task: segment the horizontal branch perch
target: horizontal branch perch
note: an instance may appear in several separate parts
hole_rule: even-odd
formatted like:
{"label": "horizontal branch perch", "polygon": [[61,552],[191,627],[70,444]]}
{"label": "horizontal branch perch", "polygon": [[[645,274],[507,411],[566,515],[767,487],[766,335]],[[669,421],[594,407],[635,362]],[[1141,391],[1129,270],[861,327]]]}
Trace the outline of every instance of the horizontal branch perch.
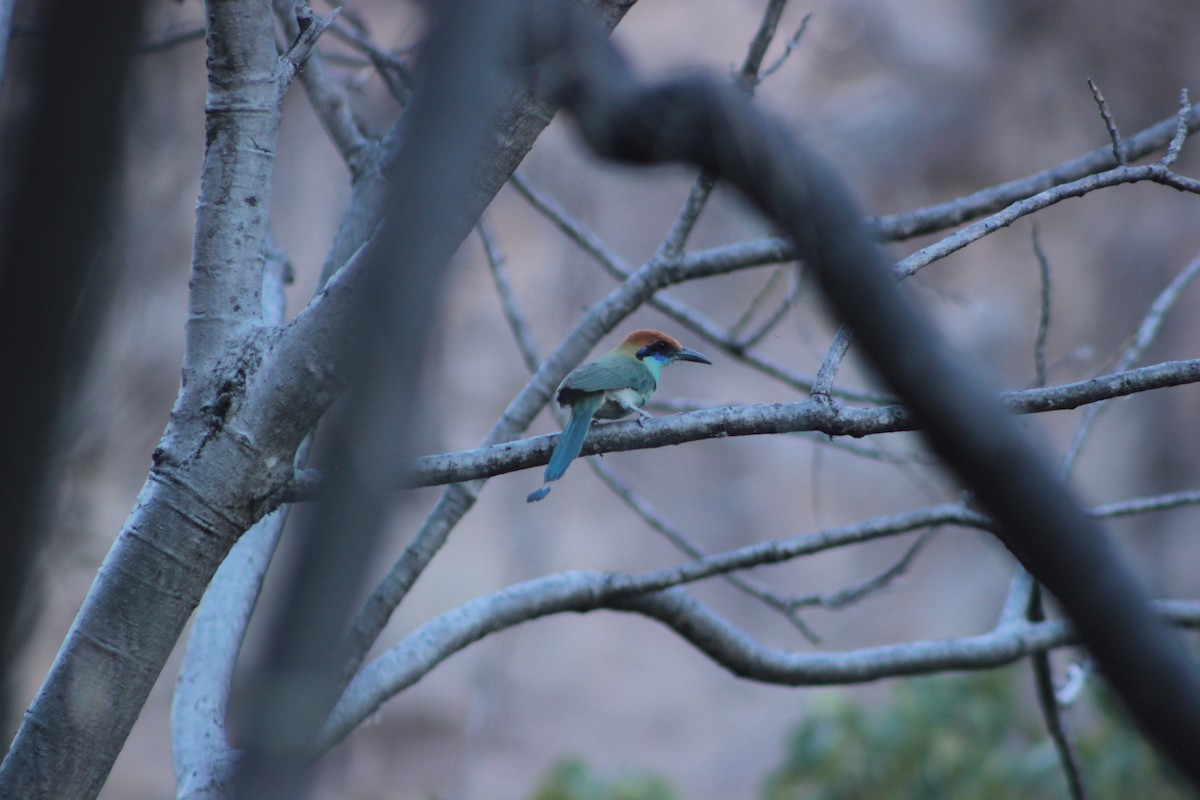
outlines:
{"label": "horizontal branch perch", "polygon": [[[866,409],[840,405],[821,399],[810,399],[789,403],[763,404],[709,409],[641,421],[619,422],[596,426],[589,434],[581,454],[586,455],[654,448],[713,438],[816,431],[825,435],[855,437],[914,430],[918,427],[912,415],[900,405]],[[1157,389],[1200,382],[1200,359],[1168,362],[1063,385],[1002,393],[1000,398],[1014,412],[1028,414],[1076,408],[1083,405]],[[414,459],[406,473],[412,486],[427,486],[485,478],[546,464],[559,434],[550,434],[523,440]],[[290,502],[310,500],[319,492],[327,474],[317,470],[300,471],[289,494]]]}

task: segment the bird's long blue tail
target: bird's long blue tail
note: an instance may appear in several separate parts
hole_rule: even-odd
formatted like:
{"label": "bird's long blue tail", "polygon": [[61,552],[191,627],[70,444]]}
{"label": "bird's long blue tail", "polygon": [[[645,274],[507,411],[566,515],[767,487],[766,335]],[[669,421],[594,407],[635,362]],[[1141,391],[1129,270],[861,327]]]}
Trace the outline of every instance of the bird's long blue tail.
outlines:
{"label": "bird's long blue tail", "polygon": [[573,407],[571,418],[562,433],[544,473],[544,486],[527,496],[527,502],[535,502],[545,497],[550,491],[549,483],[562,477],[572,460],[579,454],[596,411],[600,404],[602,398],[598,395],[594,397],[585,397],[578,400]]}

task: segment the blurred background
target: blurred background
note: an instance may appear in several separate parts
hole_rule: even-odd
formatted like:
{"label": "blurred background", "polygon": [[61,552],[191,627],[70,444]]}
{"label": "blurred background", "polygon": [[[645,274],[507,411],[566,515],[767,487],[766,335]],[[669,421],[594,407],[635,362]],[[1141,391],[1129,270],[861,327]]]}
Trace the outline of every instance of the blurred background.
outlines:
{"label": "blurred background", "polygon": [[[757,100],[831,161],[873,215],[903,212],[1043,170],[1109,142],[1086,79],[1099,85],[1124,135],[1175,114],[1181,88],[1196,88],[1200,18],[1185,0],[1012,0],[794,0],[765,62],[773,63],[808,13],[808,27],[791,57],[759,87]],[[659,772],[686,798],[753,797],[764,775],[781,761],[787,731],[843,690],[766,687],[733,678],[659,626],[632,616],[605,613],[545,619],[491,638],[460,654],[388,705],[325,760],[321,796],[355,798],[524,798],[558,758],[577,755],[602,772],[642,766]],[[113,300],[95,362],[66,431],[58,513],[36,575],[40,609],[22,658],[18,703],[31,698],[142,482],[178,386],[194,210],[203,149],[204,47],[202,38],[186,37],[173,46],[149,48],[135,63],[120,225],[111,229]],[[920,445],[913,437],[893,434],[861,445],[885,454],[865,457],[804,435],[717,440],[605,457],[603,461],[665,518],[710,552],[915,508],[956,496],[937,472],[908,458]],[[1052,277],[1047,360],[1050,384],[1105,373],[1156,295],[1200,250],[1195,199],[1156,186],[1122,186],[1061,204],[1035,216]],[[580,463],[536,506],[524,502],[540,471],[495,477],[388,628],[385,646],[439,612],[510,583],[565,569],[645,570],[679,563],[681,556]],[[1014,562],[990,536],[944,530],[888,588],[843,611],[812,610],[806,618],[827,651],[984,631],[999,611]],[[908,285],[958,345],[1005,389],[1032,386],[1041,288],[1028,219],[920,272]],[[503,318],[477,236],[470,237],[453,265],[442,325],[428,343],[452,365],[428,375],[427,452],[467,449],[478,442],[529,376]],[[581,148],[568,123],[554,121],[520,169],[527,179],[636,266],[654,253],[696,176],[683,168],[634,169],[600,162]],[[1197,486],[1197,390],[1187,386],[1115,403],[1101,420],[1075,472],[1085,502],[1106,502]],[[306,303],[350,191],[346,171],[297,84],[286,98],[271,223],[275,237],[296,266],[289,313]],[[518,297],[543,356],[614,282],[511,189],[504,189],[488,212]],[[614,39],[650,78],[696,68],[724,76],[740,64],[766,4],[764,0],[642,0],[619,26]],[[713,359],[714,367],[681,366],[666,372],[657,398],[702,406],[798,400],[798,391],[768,379],[672,321],[644,308],[597,348],[605,351],[635,327],[660,327]],[[1182,510],[1112,523],[1137,568],[1158,594],[1196,597],[1196,511]],[[167,667],[101,797],[158,799],[174,792],[167,729],[175,663]],[[815,375],[835,327],[805,279],[788,268],[771,288],[769,308],[794,290],[798,302],[759,348],[794,371]],[[830,592],[878,574],[913,544],[910,536],[828,554],[755,574],[781,592]],[[669,292],[726,327],[735,323],[771,278],[770,267],[673,288]],[[371,133],[386,132],[400,108],[348,46],[327,35],[322,45]],[[773,646],[815,650],[781,617],[716,581],[696,593],[748,632]],[[690,246],[715,246],[771,234],[735,195],[717,189]],[[422,15],[413,3],[360,0],[349,4],[381,48],[401,51],[420,35]],[[1170,318],[1144,363],[1196,356],[1200,333],[1193,289]],[[146,42],[161,42],[202,27],[203,7],[190,1],[153,7]],[[379,573],[400,551],[439,493],[427,488],[394,521]],[[1029,421],[1056,456],[1071,438],[1079,413],[1062,412]],[[869,387],[872,376],[851,355],[838,384]],[[856,701],[874,704],[892,688],[887,682],[853,690]],[[1190,143],[1176,168],[1190,175],[1199,162]],[[934,239],[892,246],[897,259]],[[530,434],[558,429],[544,412]]]}

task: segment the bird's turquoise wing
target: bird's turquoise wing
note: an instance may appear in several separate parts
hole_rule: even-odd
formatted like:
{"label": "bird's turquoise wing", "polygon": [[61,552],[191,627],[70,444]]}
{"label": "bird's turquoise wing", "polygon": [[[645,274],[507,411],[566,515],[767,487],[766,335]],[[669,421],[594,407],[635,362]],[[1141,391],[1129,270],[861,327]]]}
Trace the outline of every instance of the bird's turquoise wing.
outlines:
{"label": "bird's turquoise wing", "polygon": [[565,389],[574,392],[588,393],[630,388],[639,393],[652,392],[656,387],[656,383],[650,371],[636,358],[622,354],[607,354],[574,369],[564,380],[559,388],[560,392]]}

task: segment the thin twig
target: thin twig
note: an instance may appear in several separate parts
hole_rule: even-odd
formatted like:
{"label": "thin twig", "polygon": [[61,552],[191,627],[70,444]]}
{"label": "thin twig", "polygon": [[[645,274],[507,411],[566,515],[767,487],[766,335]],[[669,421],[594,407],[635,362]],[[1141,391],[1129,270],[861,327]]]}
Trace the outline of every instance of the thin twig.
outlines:
{"label": "thin twig", "polygon": [[682,254],[685,246],[715,186],[715,178],[702,171],[697,177],[691,188],[682,208],[662,242],[655,257],[665,261],[677,260]]}
{"label": "thin twig", "polygon": [[1188,132],[1187,120],[1192,110],[1187,87],[1180,91],[1180,107],[1178,113],[1175,134],[1170,143],[1166,153],[1160,162],[1164,166],[1170,166],[1178,157],[1180,153]]}
{"label": "thin twig", "polygon": [[1035,377],[1035,385],[1039,387],[1046,385],[1047,377],[1045,350],[1050,319],[1051,279],[1048,259],[1041,245],[1038,226],[1034,222],[1031,234],[1033,250],[1038,264],[1041,291],[1040,296],[1040,307],[1038,325],[1034,347]]}
{"label": "thin twig", "polygon": [[[701,559],[706,556],[701,549],[691,541],[689,537],[668,522],[651,507],[644,499],[618,478],[613,470],[598,459],[589,459],[590,466],[596,473],[622,501],[650,527],[665,538],[680,551],[694,559]],[[758,581],[738,574],[727,574],[722,577],[733,586],[782,614],[809,642],[819,644],[820,639],[799,614],[797,604],[789,598],[782,597]]]}
{"label": "thin twig", "polygon": [[[702,170],[697,176],[680,211],[653,258],[668,261],[678,259],[682,254],[685,246],[715,187],[716,177]],[[755,35],[752,39],[742,66],[734,78],[735,85],[751,95],[757,83],[756,76],[762,59],[774,36],[779,18],[788,0],[770,0]]]}
{"label": "thin twig", "polygon": [[1176,174],[1159,164],[1123,166],[1057,185],[1012,203],[1006,207],[904,258],[894,266],[893,271],[899,277],[906,277],[990,234],[1007,227],[1024,217],[1068,199],[1080,197],[1102,188],[1147,181],[1194,193],[1200,193],[1200,182]]}
{"label": "thin twig", "polygon": [[1200,490],[1186,490],[1176,492],[1101,505],[1092,509],[1092,513],[1099,518],[1115,518],[1157,511],[1170,510],[1177,508],[1194,505],[1200,505]]}
{"label": "thin twig", "polygon": [[[715,324],[668,293],[660,291],[649,300],[650,305],[729,354],[737,357],[755,369],[802,392],[809,392],[815,379],[795,372],[763,355],[745,349],[744,345]],[[635,269],[588,228],[518,172],[510,180],[510,184],[565,235],[591,257],[615,280],[627,281]],[[734,246],[690,253],[682,257],[682,267],[707,261],[722,261],[735,268],[754,264],[779,262],[780,249],[787,250],[784,242],[764,242],[745,247]],[[888,402],[882,395],[862,389],[839,389],[837,396],[849,400],[873,403]],[[656,268],[667,266],[670,261],[660,260]]]}
{"label": "thin twig", "polygon": [[819,369],[810,394],[814,397],[830,397],[833,393],[833,384],[839,367],[853,341],[853,336],[848,326],[843,324],[837,330]]}
{"label": "thin twig", "polygon": [[775,35],[779,21],[787,4],[787,0],[770,0],[763,14],[759,27],[751,40],[748,51],[740,70],[734,76],[735,83],[747,93],[752,93],[759,80],[759,73],[763,59]]}
{"label": "thin twig", "polygon": [[[1077,754],[1072,744],[1054,690],[1053,675],[1049,652],[1041,651],[1031,655],[1031,663],[1039,704],[1047,730],[1053,742],[1073,800],[1087,800],[1087,793]],[[1041,244],[1037,222],[1032,225],[1031,237],[1033,249],[1038,265],[1041,291],[1038,327],[1034,345],[1035,381],[1038,387],[1045,386],[1047,379],[1045,348],[1050,318],[1050,302],[1051,290],[1049,262]],[[1027,583],[1028,601],[1026,615],[1030,622],[1044,622],[1045,614],[1041,586],[1031,577]],[[1017,569],[1024,571],[1025,567],[1018,565]]]}
{"label": "thin twig", "polygon": [[872,594],[886,588],[897,578],[907,571],[918,554],[936,533],[937,529],[930,529],[921,533],[914,542],[909,545],[899,559],[878,574],[862,581],[832,592],[795,597],[790,601],[796,609],[813,605],[832,610],[838,610],[858,602]]}
{"label": "thin twig", "polygon": [[[1160,293],[1151,305],[1129,344],[1119,357],[1113,371],[1120,372],[1128,370],[1139,360],[1156,338],[1169,311],[1175,306],[1183,292],[1200,273],[1200,256],[1196,256]],[[1086,408],[1073,437],[1062,458],[1060,467],[1064,475],[1070,474],[1097,418],[1108,404],[1101,401]]]}
{"label": "thin twig", "polygon": [[[674,260],[680,256],[715,186],[715,177],[702,170],[694,182],[682,208],[657,251],[654,257],[666,260]],[[763,57],[775,34],[778,22],[788,0],[770,0],[748,49],[747,54],[735,79],[735,85],[752,95],[757,82],[756,77]]]}
{"label": "thin twig", "polygon": [[415,76],[407,61],[381,48],[362,32],[341,24],[334,24],[331,29],[332,34],[362,52],[369,59],[392,96],[403,106],[407,104],[415,84]]}
{"label": "thin twig", "polygon": [[1118,166],[1125,166],[1127,162],[1122,146],[1121,138],[1106,100],[1093,80],[1089,78],[1087,82],[1105,125],[1111,142],[1112,152]]}
{"label": "thin twig", "polygon": [[[299,76],[312,107],[335,148],[346,164],[353,179],[357,179],[367,167],[374,154],[374,142],[367,137],[361,124],[355,115],[346,93],[326,67],[320,53],[314,49]],[[276,0],[273,4],[276,17],[290,38],[295,40],[302,34],[298,23],[302,15],[300,8],[307,8],[311,27],[311,9],[307,5],[299,7],[286,0]]]}
{"label": "thin twig", "polygon": [[768,279],[756,294],[736,321],[730,325],[728,331],[731,336],[736,336],[748,325],[764,302],[774,292],[783,273],[782,267],[772,271]]}
{"label": "thin twig", "polygon": [[[762,323],[757,330],[753,331],[741,341],[741,347],[748,348],[755,346],[773,330],[786,316],[793,307],[800,296],[803,283],[799,280],[794,280],[786,295],[776,308]],[[794,274],[797,270],[788,270]]]}
{"label": "thin twig", "polygon": [[[800,392],[810,393],[818,378],[795,372],[765,355],[753,350],[746,350],[743,343],[729,336],[722,328],[669,293],[661,292],[650,301],[651,306],[700,336],[707,342],[711,343],[767,376],[776,379]],[[877,405],[889,403],[893,399],[881,393],[858,387],[847,387],[831,390],[830,394],[840,399]]]}
{"label": "thin twig", "polygon": [[759,74],[758,83],[762,82],[779,70],[791,55],[798,47],[806,31],[812,17],[812,12],[808,12],[803,17],[797,30],[785,45],[785,50],[780,56]]}
{"label": "thin twig", "polygon": [[610,276],[622,281],[626,280],[634,270],[633,266],[611,248],[597,235],[544,192],[532,184],[521,171],[517,171],[509,178],[509,184],[538,211],[572,242],[599,264]]}
{"label": "thin twig", "polygon": [[[1043,653],[1032,657],[1034,677],[1038,687],[1038,700],[1049,733],[1054,743],[1070,792],[1075,800],[1086,800],[1087,793],[1079,763],[1063,722],[1052,683],[1049,656]],[[1156,297],[1134,337],[1117,362],[1117,369],[1126,369],[1138,361],[1157,336],[1166,314],[1200,271],[1200,258],[1196,258]],[[1059,466],[1064,476],[1070,474],[1099,415],[1109,403],[1101,401],[1086,408]],[[1029,620],[1036,622],[1043,618],[1042,595],[1036,582],[1027,582]],[[1043,291],[1046,291],[1048,272],[1034,227],[1034,248],[1043,271]],[[1115,506],[1104,510],[1105,515],[1117,517],[1121,513],[1135,513],[1129,506]],[[1176,496],[1167,503],[1181,505],[1189,498]],[[1138,513],[1150,510],[1150,505],[1143,503],[1138,506]],[[1049,302],[1043,299],[1043,316]],[[1175,507],[1159,501],[1159,507]]]}
{"label": "thin twig", "polygon": [[[963,223],[1000,210],[1016,202],[1065,183],[1076,181],[1118,166],[1110,147],[1101,147],[1051,168],[1020,179],[989,187],[961,197],[905,213],[874,218],[869,220],[878,238],[884,241],[899,241],[955,227]],[[1178,130],[1178,115],[1173,115],[1124,140],[1122,150],[1128,163],[1153,152],[1166,147]],[[1200,110],[1192,106],[1186,116],[1186,127],[1191,132],[1200,126]]]}
{"label": "thin twig", "polygon": [[291,29],[295,32],[290,44],[279,57],[277,72],[277,79],[281,94],[286,91],[291,82],[315,53],[316,42],[322,34],[336,19],[341,9],[336,7],[326,16],[322,17],[314,14],[308,4],[304,2],[296,5],[292,10],[291,21],[296,25]]}
{"label": "thin twig", "polygon": [[[1072,800],[1088,800],[1088,794],[1078,756],[1070,738],[1055,691],[1049,652],[1044,650],[1030,654],[1039,704],[1047,730],[1055,746]],[[1027,616],[1028,620],[1034,624],[1045,621],[1041,587],[1034,581],[1032,588]]]}
{"label": "thin twig", "polygon": [[531,373],[536,371],[541,360],[526,319],[517,302],[507,275],[506,260],[495,238],[489,218],[484,214],[476,227],[501,304],[502,312],[516,341],[519,350],[526,366]]}

